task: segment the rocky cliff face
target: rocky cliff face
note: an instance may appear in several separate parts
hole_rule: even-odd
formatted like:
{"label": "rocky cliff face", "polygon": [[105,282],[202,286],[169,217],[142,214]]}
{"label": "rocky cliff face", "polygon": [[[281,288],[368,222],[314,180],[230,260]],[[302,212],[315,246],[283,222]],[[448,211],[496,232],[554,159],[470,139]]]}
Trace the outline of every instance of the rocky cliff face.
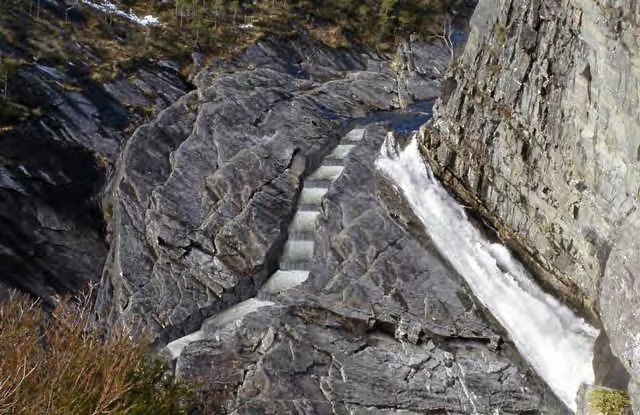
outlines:
{"label": "rocky cliff face", "polygon": [[[218,408],[209,413],[359,413],[488,413],[499,408],[507,413],[567,413],[565,407],[518,356],[508,339],[426,237],[409,208],[376,171],[373,164],[388,128],[406,129],[429,116],[430,106],[449,60],[447,49],[419,42],[404,45],[395,58],[365,51],[329,49],[303,38],[291,41],[262,41],[230,61],[209,67],[196,77],[194,91],[186,93],[151,122],[140,127],[127,142],[119,158],[107,194],[111,246],[98,295],[97,312],[113,325],[147,329],[173,364],[178,378],[202,381]],[[321,188],[317,218],[308,231],[314,245],[307,281],[282,290],[265,283],[278,268],[294,213],[310,200],[301,193]],[[342,172],[335,181],[312,174],[346,135],[350,152],[340,156]]]}
{"label": "rocky cliff face", "polygon": [[373,166],[388,127],[377,125],[366,129],[361,142],[348,155],[342,175],[331,184],[315,227],[315,248],[309,279],[301,285],[276,295],[260,291],[259,298],[267,300],[259,310],[236,319],[220,315],[204,322],[199,340],[187,345],[176,359],[177,377],[208,381],[210,394],[225,396],[223,404],[228,413],[368,414],[481,413],[500,411],[507,413],[565,413],[563,406],[518,360],[511,345],[503,343],[502,333],[485,316],[470,292],[424,235],[418,220]]}
{"label": "rocky cliff face", "polygon": [[[112,242],[99,299],[99,308],[109,320],[146,328],[168,340],[197,328],[204,317],[252,296],[276,268],[301,187],[301,181],[337,143],[339,132],[349,120],[366,116],[370,111],[389,110],[421,98],[431,98],[436,92],[435,83],[424,81],[446,66],[443,60],[433,62],[423,68],[419,77],[415,71],[396,71],[387,59],[375,54],[324,48],[303,39],[291,43],[263,41],[252,47],[232,61],[205,70],[195,80],[197,89],[181,98],[154,121],[138,129],[128,142],[119,160],[109,192]],[[409,50],[398,58],[399,65],[421,65],[420,55]]]}
{"label": "rocky cliff face", "polygon": [[[613,352],[633,377],[628,387],[635,400],[636,410],[640,409],[640,295],[637,233],[640,229],[638,198],[640,186],[640,45],[640,3],[633,1],[594,1],[586,0],[552,1],[484,0],[479,3],[471,22],[472,30],[463,54],[453,65],[431,123],[420,131],[423,151],[433,165],[435,171],[458,195],[476,208],[539,272],[543,279],[569,301],[598,316],[609,336]],[[620,382],[622,378],[614,376],[607,381]]]}
{"label": "rocky cliff face", "polygon": [[[12,43],[16,38],[7,35],[8,28],[3,26],[0,38],[0,59],[19,58],[22,65],[9,77],[6,93],[0,100],[0,233],[0,280],[45,299],[58,292],[67,292],[85,288],[87,283],[98,280],[108,249],[104,237],[104,219],[101,209],[101,196],[111,165],[134,127],[172,103],[190,88],[181,75],[176,64],[165,60],[143,60],[126,75],[122,73],[112,79],[101,81],[94,79],[93,67],[105,63],[100,53],[92,53],[66,33],[53,34],[62,51],[57,57],[33,39],[35,51],[27,49],[28,41]],[[71,24],[82,24],[92,11],[75,8],[62,2],[42,2],[42,21],[49,20],[53,27],[68,18]],[[25,25],[33,24],[29,17],[17,20]],[[31,56],[37,52],[42,58]]]}

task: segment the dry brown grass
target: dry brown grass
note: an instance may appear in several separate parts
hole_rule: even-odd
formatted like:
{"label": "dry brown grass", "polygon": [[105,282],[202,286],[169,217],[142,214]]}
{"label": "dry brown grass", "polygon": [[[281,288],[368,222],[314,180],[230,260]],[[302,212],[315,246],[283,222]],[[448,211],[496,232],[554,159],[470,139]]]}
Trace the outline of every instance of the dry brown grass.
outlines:
{"label": "dry brown grass", "polygon": [[63,299],[51,314],[43,311],[40,304],[23,295],[13,293],[7,303],[0,303],[0,414],[26,414],[30,415],[49,414],[71,415],[100,414],[146,414],[153,415],[186,413],[193,403],[191,391],[184,385],[177,385],[164,379],[164,370],[161,365],[148,357],[148,343],[144,341],[132,342],[125,331],[116,333],[105,340],[101,331],[91,327],[90,301],[86,298],[78,303]]}

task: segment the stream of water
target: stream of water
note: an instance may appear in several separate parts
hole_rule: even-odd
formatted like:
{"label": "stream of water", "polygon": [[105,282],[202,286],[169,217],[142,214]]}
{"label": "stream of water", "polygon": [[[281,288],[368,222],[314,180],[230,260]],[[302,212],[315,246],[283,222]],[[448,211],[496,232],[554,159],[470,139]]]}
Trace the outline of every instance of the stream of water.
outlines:
{"label": "stream of water", "polygon": [[415,135],[403,150],[399,150],[391,132],[386,139],[376,164],[379,169],[400,189],[436,246],[468,284],[476,296],[490,311],[508,332],[519,351],[562,401],[570,408],[576,410],[575,398],[581,383],[593,383],[594,376],[592,367],[593,347],[598,332],[564,305],[539,287],[521,264],[515,260],[503,245],[489,242],[467,218],[463,209],[435,178],[422,157]]}

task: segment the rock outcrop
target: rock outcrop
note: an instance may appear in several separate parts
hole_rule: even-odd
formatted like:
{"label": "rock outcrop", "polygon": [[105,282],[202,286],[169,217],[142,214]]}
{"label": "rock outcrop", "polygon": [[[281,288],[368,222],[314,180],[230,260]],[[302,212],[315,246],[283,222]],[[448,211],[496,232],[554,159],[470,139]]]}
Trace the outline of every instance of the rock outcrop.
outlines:
{"label": "rock outcrop", "polygon": [[471,21],[472,30],[463,54],[456,61],[444,84],[444,94],[437,105],[434,118],[422,131],[422,145],[436,172],[460,197],[470,204],[537,269],[544,280],[571,303],[598,316],[610,339],[612,351],[633,377],[629,387],[634,397],[636,411],[640,409],[640,329],[640,291],[638,287],[640,268],[637,262],[638,209],[640,128],[640,45],[640,3],[633,1],[558,0],[552,1],[481,0]]}
{"label": "rock outcrop", "polygon": [[505,343],[499,329],[491,323],[458,276],[439,255],[423,233],[420,223],[386,180],[375,171],[374,162],[389,127],[378,125],[367,129],[362,141],[348,155],[343,173],[331,186],[322,203],[322,210],[316,224],[312,272],[304,284],[275,295],[260,293],[260,308],[239,318],[230,319],[224,313],[205,322],[197,340],[187,344],[177,358],[176,373],[179,378],[206,382],[213,399],[219,399],[221,413],[266,413],[337,414],[398,413],[411,414],[440,413],[463,414],[499,412],[510,413],[566,413],[566,409],[517,357],[511,344]]}
{"label": "rock outcrop", "polygon": [[[0,241],[0,281],[45,299],[56,293],[75,291],[99,279],[108,249],[104,236],[104,221],[101,205],[102,192],[111,166],[126,139],[137,126],[183,95],[190,87],[183,78],[176,63],[166,60],[140,59],[127,70],[111,70],[108,75],[99,77],[96,68],[110,65],[102,54],[75,40],[78,33],[92,15],[92,9],[78,7],[78,3],[59,0],[27,5],[3,4],[3,25],[0,36],[0,61],[11,60],[19,62],[6,81],[2,75],[3,95],[0,99]],[[87,30],[97,38],[117,37],[118,47],[125,47],[127,40],[114,34],[129,34],[131,27],[124,23],[112,25],[108,34],[100,27]],[[36,26],[52,31],[29,39]],[[13,19],[15,24],[7,25],[4,19]],[[29,15],[32,8],[38,17]]]}
{"label": "rock outcrop", "polygon": [[[437,75],[448,63],[447,49],[416,42],[406,45],[394,59],[364,51],[330,50],[302,38],[292,41],[262,41],[231,61],[210,67],[195,77],[196,90],[184,95],[149,124],[141,126],[125,144],[108,191],[110,249],[96,303],[100,316],[114,325],[149,330],[174,366],[177,378],[201,381],[220,413],[487,413],[497,408],[508,413],[566,413],[566,409],[515,352],[513,346],[425,236],[420,225],[402,199],[374,169],[374,160],[388,128],[406,132],[425,121],[438,84]],[[312,230],[314,248],[307,280],[295,288],[281,289],[265,283],[278,268],[286,243],[291,222],[298,206],[320,210]],[[349,156],[339,158],[344,169],[336,180],[314,172],[330,152],[348,148]],[[336,147],[347,131],[378,122],[388,123],[372,127],[347,147]],[[302,187],[313,190],[312,184],[324,194],[318,206],[309,204]]]}
{"label": "rock outcrop", "polygon": [[[66,72],[35,63],[24,66],[12,79],[11,98],[30,108],[38,108],[39,115],[11,129],[1,131],[0,148],[0,241],[0,280],[45,299],[57,292],[75,291],[99,279],[107,252],[104,231],[103,213],[100,208],[102,191],[111,163],[116,157],[131,125],[142,121],[134,110],[145,108],[151,116],[184,94],[188,88],[177,69],[167,62],[156,62],[140,68],[127,79],[122,79],[103,85],[90,79],[86,68],[70,64]],[[80,86],[71,88],[70,82]]]}
{"label": "rock outcrop", "polygon": [[[435,91],[427,81],[446,66],[443,50],[423,44],[413,44],[397,55],[397,70],[387,58],[369,53],[329,49],[302,39],[292,42],[261,41],[233,60],[205,70],[195,78],[196,90],[182,97],[151,123],[140,127],[128,141],[119,159],[109,193],[111,248],[106,265],[98,306],[109,321],[146,328],[166,341],[197,329],[204,317],[253,296],[277,266],[304,176],[315,169],[323,157],[331,151],[347,121],[368,115],[372,111],[389,110],[416,99],[431,98]],[[442,56],[423,68],[419,58],[431,50]]]}

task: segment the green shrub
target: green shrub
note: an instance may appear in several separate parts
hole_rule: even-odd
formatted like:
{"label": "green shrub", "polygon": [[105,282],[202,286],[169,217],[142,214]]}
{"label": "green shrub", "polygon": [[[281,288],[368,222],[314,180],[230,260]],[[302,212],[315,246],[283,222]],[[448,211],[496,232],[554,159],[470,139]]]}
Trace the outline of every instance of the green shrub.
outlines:
{"label": "green shrub", "polygon": [[50,414],[71,415],[100,414],[154,415],[187,413],[194,404],[190,388],[183,384],[176,384],[166,379],[164,367],[148,355],[148,341],[133,342],[125,331],[105,337],[99,329],[90,329],[91,315],[88,299],[77,303],[63,301],[50,313],[44,312],[40,304],[23,295],[13,293],[7,302],[0,304],[0,401],[0,414]]}
{"label": "green shrub", "polygon": [[628,394],[622,391],[616,390],[609,390],[599,389],[590,391],[587,398],[588,402],[592,408],[597,410],[604,415],[620,415],[624,409],[630,406],[630,400]]}

